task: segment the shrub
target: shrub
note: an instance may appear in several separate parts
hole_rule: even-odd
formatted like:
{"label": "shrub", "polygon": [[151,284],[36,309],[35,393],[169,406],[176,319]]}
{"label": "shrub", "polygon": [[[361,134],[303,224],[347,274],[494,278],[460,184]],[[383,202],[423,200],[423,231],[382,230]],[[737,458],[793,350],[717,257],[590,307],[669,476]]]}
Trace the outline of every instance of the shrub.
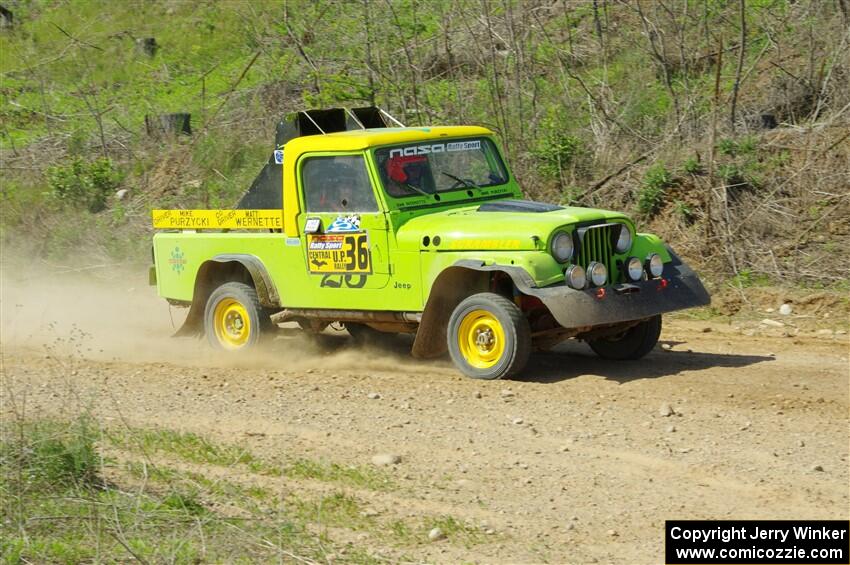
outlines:
{"label": "shrub", "polygon": [[685,224],[689,225],[693,223],[695,216],[693,210],[684,202],[680,200],[676,200],[674,203],[674,208],[676,213],[682,220]]}
{"label": "shrub", "polygon": [[582,141],[578,138],[564,132],[554,132],[542,139],[534,153],[539,163],[539,169],[542,175],[551,179],[559,179],[562,172],[572,167],[583,153]]}
{"label": "shrub", "polygon": [[663,201],[666,191],[673,183],[673,178],[671,174],[663,164],[656,164],[649,168],[646,173],[638,196],[638,211],[645,216],[652,216],[659,210]]}
{"label": "shrub", "polygon": [[118,187],[122,179],[122,175],[114,166],[111,160],[103,157],[93,161],[86,161],[76,156],[69,164],[52,167],[47,172],[48,182],[52,195],[60,201],[67,202],[76,207],[84,208],[93,213],[103,210],[106,206],[108,196]]}
{"label": "shrub", "polygon": [[702,174],[703,170],[702,164],[696,156],[691,156],[684,162],[683,166],[683,170],[687,173],[693,175],[697,175]]}
{"label": "shrub", "polygon": [[725,138],[720,140],[717,145],[717,149],[721,154],[730,156],[745,155],[752,154],[758,148],[758,139],[753,136],[745,136],[739,140],[735,140],[730,138]]}
{"label": "shrub", "polygon": [[737,144],[734,139],[725,138],[720,140],[717,144],[717,149],[721,154],[725,155],[734,156],[737,152]]}

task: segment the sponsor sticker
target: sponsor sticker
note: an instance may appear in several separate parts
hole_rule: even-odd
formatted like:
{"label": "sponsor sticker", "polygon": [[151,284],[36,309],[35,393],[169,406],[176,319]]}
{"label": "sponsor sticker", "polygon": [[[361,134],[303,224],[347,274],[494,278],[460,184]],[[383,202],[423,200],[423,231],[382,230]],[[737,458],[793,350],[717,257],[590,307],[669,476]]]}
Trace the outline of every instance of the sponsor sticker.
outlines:
{"label": "sponsor sticker", "polygon": [[398,148],[390,150],[389,157],[405,156],[405,157],[435,153],[477,150],[481,148],[481,140],[472,140],[470,141],[464,141],[430,144]]}
{"label": "sponsor sticker", "polygon": [[340,232],[352,232],[359,231],[361,223],[359,215],[354,214],[346,216],[339,215],[334,221],[325,231],[329,233]]}
{"label": "sponsor sticker", "polygon": [[452,241],[449,245],[450,249],[472,250],[477,249],[510,250],[520,249],[522,243],[518,240],[478,239],[461,239]]}
{"label": "sponsor sticker", "polygon": [[307,257],[309,273],[317,274],[371,274],[371,257],[367,233],[340,233],[336,234],[307,234]]}
{"label": "sponsor sticker", "polygon": [[236,210],[151,210],[153,227],[158,229],[283,229],[283,219],[282,210],[249,210],[240,209]]}
{"label": "sponsor sticker", "polygon": [[170,257],[168,261],[173,271],[179,275],[185,270],[185,266],[187,262],[185,256],[185,252],[182,251],[178,245],[171,251]]}

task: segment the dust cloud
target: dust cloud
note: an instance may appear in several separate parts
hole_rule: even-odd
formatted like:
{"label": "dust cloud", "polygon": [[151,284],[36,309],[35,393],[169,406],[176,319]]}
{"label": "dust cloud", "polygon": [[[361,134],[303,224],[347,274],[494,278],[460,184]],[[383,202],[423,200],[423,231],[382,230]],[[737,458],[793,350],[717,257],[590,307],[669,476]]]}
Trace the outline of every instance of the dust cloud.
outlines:
{"label": "dust cloud", "polygon": [[[295,327],[284,326],[278,334],[247,355],[213,351],[204,338],[172,337],[184,322],[188,309],[169,305],[148,283],[146,266],[98,266],[86,268],[66,268],[50,265],[5,261],[0,266],[0,339],[3,351],[27,352],[32,354],[69,356],[102,361],[159,362],[181,365],[299,370],[318,368],[329,370],[356,368],[381,371],[395,371],[421,365],[409,356],[410,341],[403,338],[394,346],[380,351],[355,349],[346,332],[330,329],[318,336],[310,336]],[[447,363],[438,362],[424,364],[432,370]]]}

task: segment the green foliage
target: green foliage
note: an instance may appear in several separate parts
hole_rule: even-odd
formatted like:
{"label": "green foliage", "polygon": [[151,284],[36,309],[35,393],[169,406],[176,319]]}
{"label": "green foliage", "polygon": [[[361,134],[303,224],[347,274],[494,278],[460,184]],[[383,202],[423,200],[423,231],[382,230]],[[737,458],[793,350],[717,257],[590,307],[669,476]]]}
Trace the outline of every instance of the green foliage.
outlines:
{"label": "green foliage", "polygon": [[131,432],[127,431],[116,431],[107,433],[107,437],[114,445],[125,448],[134,448],[143,447],[147,453],[160,452],[173,454],[192,462],[229,466],[236,464],[248,464],[256,460],[252,454],[238,446],[216,444],[201,436],[190,432],[183,432],[167,429],[148,429]]}
{"label": "green foliage", "polygon": [[559,204],[565,206],[571,206],[578,205],[585,193],[585,188],[580,187],[573,185],[568,185],[562,189]]}
{"label": "green foliage", "polygon": [[162,501],[163,507],[169,508],[175,510],[185,512],[194,516],[202,516],[208,513],[207,509],[203,505],[199,499],[199,493],[195,489],[183,491],[171,491]]}
{"label": "green foliage", "polygon": [[0,458],[4,463],[3,468],[8,471],[12,468],[23,469],[27,481],[50,489],[61,490],[68,488],[93,488],[101,483],[98,473],[100,466],[100,458],[95,446],[96,432],[88,418],[81,418],[70,425],[59,425],[51,423],[20,424],[24,428],[17,437],[13,436],[0,443]]}
{"label": "green foliage", "polygon": [[694,213],[692,209],[684,202],[680,200],[676,200],[674,203],[674,209],[677,215],[687,224],[691,224],[694,220]]}
{"label": "green foliage", "polygon": [[754,136],[746,136],[738,140],[729,138],[721,139],[717,144],[717,149],[720,154],[728,156],[745,156],[754,153],[758,147],[758,139]]}
{"label": "green foliage", "polygon": [[542,138],[533,154],[537,159],[539,164],[538,169],[542,176],[551,179],[560,179],[563,173],[576,163],[583,154],[583,143],[578,137],[562,131],[555,131]]}
{"label": "green foliage", "polygon": [[[68,563],[109,562],[189,563],[274,562],[280,559],[278,544],[290,555],[304,556],[304,561],[312,562],[325,556],[327,551],[340,546],[311,532],[308,526],[334,524],[355,529],[376,528],[377,524],[361,515],[359,502],[352,496],[340,493],[309,501],[294,500],[284,508],[261,487],[230,483],[211,473],[212,477],[153,464],[145,443],[133,442],[123,445],[119,457],[130,457],[124,466],[108,459],[109,481],[102,481],[96,473],[103,463],[97,445],[96,426],[85,416],[74,422],[41,421],[22,423],[17,430],[6,427],[0,446],[0,499],[0,554],[4,563]],[[202,461],[208,458],[210,442],[182,441],[184,448],[196,447],[201,453],[194,457],[182,450],[184,460]],[[345,561],[356,563],[375,563],[366,553],[352,548]],[[133,433],[115,431],[112,436],[136,437]],[[251,535],[235,535],[248,524]],[[272,544],[257,544],[256,539],[272,540]],[[214,510],[220,507],[228,508],[223,514]]]}
{"label": "green foliage", "polygon": [[720,164],[717,168],[717,175],[727,184],[736,184],[741,177],[741,172],[736,164]]}
{"label": "green foliage", "polygon": [[100,158],[93,161],[87,161],[79,157],[75,157],[66,165],[60,165],[52,167],[47,171],[48,183],[52,196],[62,202],[66,202],[76,207],[86,209],[94,214],[106,208],[108,196],[119,186],[123,176],[121,172],[117,170],[110,159]]}
{"label": "green foliage", "polygon": [[390,478],[374,469],[355,466],[344,466],[334,463],[320,462],[303,458],[296,460],[285,469],[284,475],[291,478],[308,478],[328,482],[334,482],[360,488],[368,488],[374,490],[381,490],[393,487]]}
{"label": "green foliage", "polygon": [[703,167],[701,163],[697,157],[691,156],[686,159],[682,167],[685,172],[692,175],[698,175],[703,173]]}
{"label": "green foliage", "polygon": [[638,211],[645,216],[651,216],[657,213],[663,203],[666,191],[673,183],[673,177],[669,170],[662,164],[658,163],[650,167],[645,174],[638,196]]}
{"label": "green foliage", "polygon": [[729,138],[725,138],[720,140],[717,144],[717,149],[720,154],[730,156],[735,155],[737,149],[737,145],[735,141]]}
{"label": "green foliage", "polygon": [[756,273],[748,269],[742,269],[730,280],[730,284],[736,287],[742,288],[746,288],[760,286],[766,286],[770,284],[770,279],[767,275]]}

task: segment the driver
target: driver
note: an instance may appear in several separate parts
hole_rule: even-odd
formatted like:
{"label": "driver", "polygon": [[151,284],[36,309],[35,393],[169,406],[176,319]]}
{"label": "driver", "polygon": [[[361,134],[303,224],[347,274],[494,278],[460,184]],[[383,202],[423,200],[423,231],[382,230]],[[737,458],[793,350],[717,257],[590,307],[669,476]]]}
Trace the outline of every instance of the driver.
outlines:
{"label": "driver", "polygon": [[406,196],[416,192],[431,192],[426,187],[426,170],[428,166],[427,156],[403,156],[397,155],[388,159],[385,166],[389,181],[387,191],[393,196]]}

